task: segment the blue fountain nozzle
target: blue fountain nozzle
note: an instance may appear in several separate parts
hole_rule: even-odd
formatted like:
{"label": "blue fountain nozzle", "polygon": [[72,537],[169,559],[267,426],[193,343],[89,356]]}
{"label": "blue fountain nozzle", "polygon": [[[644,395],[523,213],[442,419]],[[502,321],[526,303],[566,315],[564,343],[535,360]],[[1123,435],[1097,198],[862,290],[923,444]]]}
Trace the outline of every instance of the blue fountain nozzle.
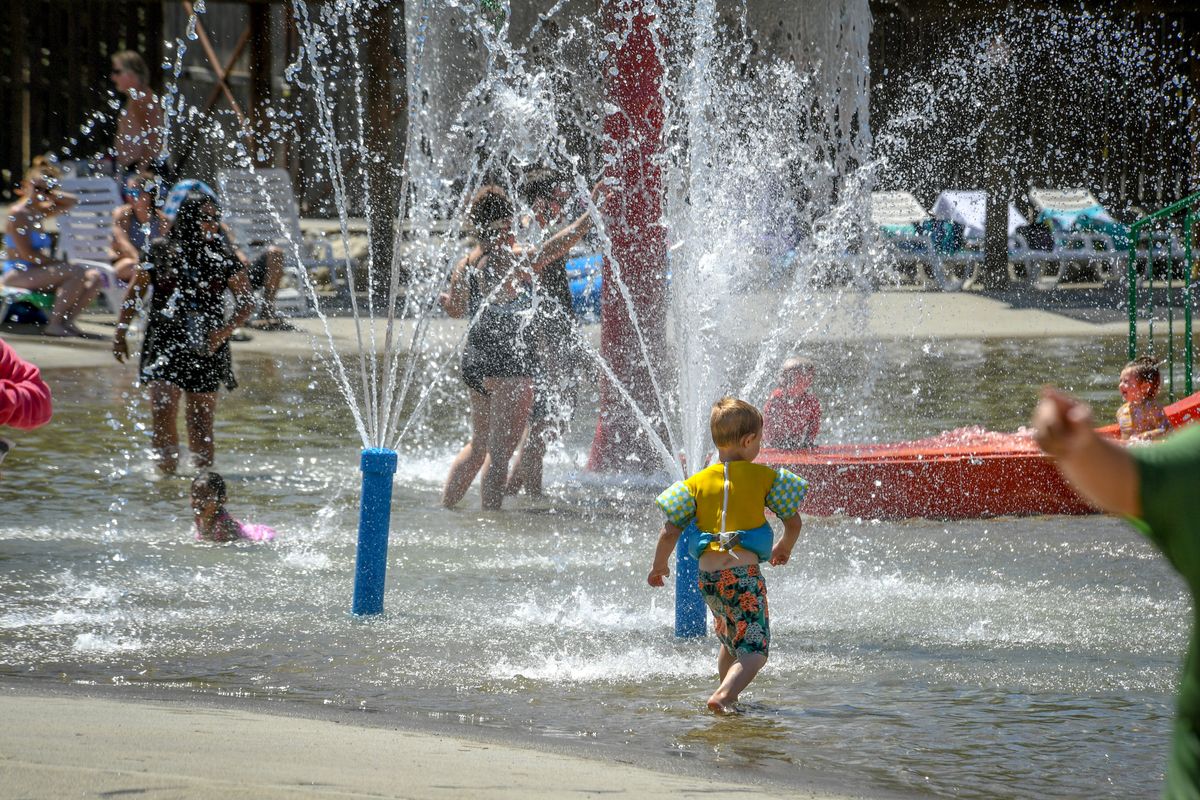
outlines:
{"label": "blue fountain nozzle", "polygon": [[368,448],[361,451],[360,470],[365,473],[394,474],[397,468],[398,458],[396,451],[385,448]]}
{"label": "blue fountain nozzle", "polygon": [[398,461],[397,452],[384,448],[367,448],[362,451],[360,465],[362,473],[362,485],[352,613],[356,615],[373,615],[382,613],[390,520],[392,484]]}

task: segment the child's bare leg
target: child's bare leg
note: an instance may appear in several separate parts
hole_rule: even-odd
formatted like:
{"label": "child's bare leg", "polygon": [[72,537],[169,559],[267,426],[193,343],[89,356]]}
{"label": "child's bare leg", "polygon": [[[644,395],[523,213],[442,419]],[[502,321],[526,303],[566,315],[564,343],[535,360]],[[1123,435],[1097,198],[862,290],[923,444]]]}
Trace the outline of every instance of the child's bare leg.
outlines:
{"label": "child's bare leg", "polygon": [[152,419],[152,444],[159,470],[168,475],[174,475],[178,460],[178,436],[176,419],[181,390],[174,385],[161,381],[152,381],[149,385]]}
{"label": "child's bare leg", "polygon": [[736,661],[736,658],[724,645],[720,645],[718,652],[718,667],[719,681],[723,682],[730,668]]}
{"label": "child's bare leg", "polygon": [[490,411],[486,397],[471,389],[470,394],[472,417],[472,430],[471,439],[455,458],[447,478],[442,497],[443,506],[449,508],[457,504],[465,494],[483,465],[487,452],[486,445],[490,430]]}
{"label": "child's bare leg", "polygon": [[186,397],[186,413],[189,447],[192,453],[192,465],[198,469],[211,467],[214,461],[215,447],[213,437],[214,418],[218,395],[213,393],[188,393]]}
{"label": "child's bare leg", "polygon": [[759,653],[741,655],[730,665],[717,690],[708,700],[707,705],[710,710],[716,713],[728,713],[732,712],[740,694],[751,682],[767,661],[767,657]]}

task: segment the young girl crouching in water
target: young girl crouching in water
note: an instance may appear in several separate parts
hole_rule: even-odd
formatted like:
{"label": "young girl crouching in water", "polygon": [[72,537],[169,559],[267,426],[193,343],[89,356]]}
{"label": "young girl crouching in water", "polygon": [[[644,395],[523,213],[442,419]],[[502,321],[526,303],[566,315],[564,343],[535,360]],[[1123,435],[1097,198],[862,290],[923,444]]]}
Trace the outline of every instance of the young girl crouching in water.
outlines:
{"label": "young girl crouching in water", "polygon": [[195,521],[195,540],[223,543],[244,539],[254,541],[269,541],[276,537],[276,532],[268,526],[240,522],[232,517],[225,508],[227,496],[225,481],[217,472],[201,472],[191,483],[191,505]]}

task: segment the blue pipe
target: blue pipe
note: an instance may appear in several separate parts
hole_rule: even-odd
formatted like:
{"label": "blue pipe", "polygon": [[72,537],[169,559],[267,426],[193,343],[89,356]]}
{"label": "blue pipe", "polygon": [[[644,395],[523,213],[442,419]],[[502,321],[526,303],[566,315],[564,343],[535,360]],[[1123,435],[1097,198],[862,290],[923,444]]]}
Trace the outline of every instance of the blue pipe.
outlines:
{"label": "blue pipe", "polygon": [[362,450],[360,468],[363,474],[352,614],[357,615],[373,615],[382,613],[387,556],[393,477],[397,467],[397,453],[389,449],[371,448]]}
{"label": "blue pipe", "polygon": [[675,631],[677,637],[682,638],[704,637],[707,633],[707,609],[699,590],[698,581],[699,570],[698,561],[691,553],[688,543],[697,532],[693,524],[687,528],[680,536],[676,546],[676,586]]}

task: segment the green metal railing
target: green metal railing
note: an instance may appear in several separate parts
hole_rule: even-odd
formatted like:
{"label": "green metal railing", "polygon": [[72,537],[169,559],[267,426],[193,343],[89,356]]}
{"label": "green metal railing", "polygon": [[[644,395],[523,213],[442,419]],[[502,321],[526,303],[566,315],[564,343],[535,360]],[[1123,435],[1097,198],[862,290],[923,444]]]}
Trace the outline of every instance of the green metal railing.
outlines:
{"label": "green metal railing", "polygon": [[[1131,361],[1138,356],[1138,316],[1137,265],[1140,246],[1145,235],[1145,247],[1147,300],[1144,310],[1148,323],[1147,348],[1152,355],[1154,350],[1155,318],[1154,288],[1156,255],[1161,254],[1160,246],[1165,247],[1166,267],[1167,372],[1169,400],[1175,400],[1175,325],[1176,299],[1181,300],[1184,330],[1184,373],[1185,395],[1193,393],[1193,357],[1191,289],[1193,270],[1192,235],[1194,224],[1200,216],[1200,191],[1140,219],[1131,225],[1128,247],[1127,290],[1127,305],[1129,321],[1128,356]],[[1175,253],[1170,229],[1156,242],[1155,237],[1179,212],[1183,212],[1183,242],[1184,264],[1182,297],[1177,299],[1174,279]]]}

